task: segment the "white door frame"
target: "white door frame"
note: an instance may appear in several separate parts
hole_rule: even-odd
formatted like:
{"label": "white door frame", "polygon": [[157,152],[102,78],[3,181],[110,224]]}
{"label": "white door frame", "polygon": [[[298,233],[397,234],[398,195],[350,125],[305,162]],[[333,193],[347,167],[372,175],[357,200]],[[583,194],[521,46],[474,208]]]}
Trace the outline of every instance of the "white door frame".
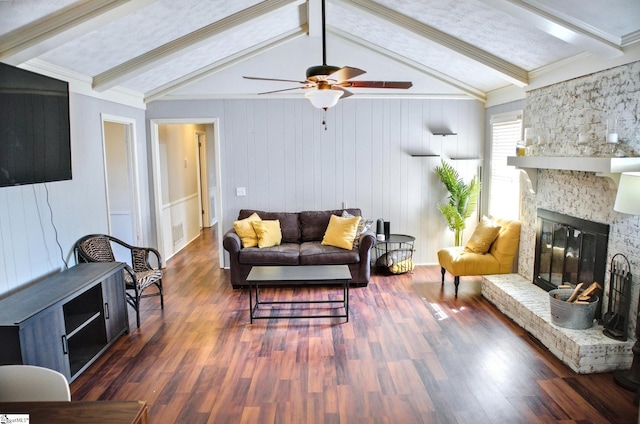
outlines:
{"label": "white door frame", "polygon": [[[152,172],[154,196],[154,210],[156,226],[157,242],[158,248],[163,258],[167,258],[164,251],[164,237],[162,229],[162,194],[160,168],[159,125],[168,124],[198,124],[213,125],[213,132],[214,136],[216,176],[216,198],[221,199],[221,166],[220,145],[219,122],[219,118],[176,118],[174,119],[150,119],[151,154],[152,156]],[[222,232],[219,227],[217,234],[219,249],[219,265],[222,269],[224,262],[224,249],[222,249]],[[218,222],[222,222],[222,206],[220,199],[216,205],[217,210]]]}
{"label": "white door frame", "polygon": [[105,196],[107,208],[107,212],[108,230],[110,235],[112,230],[107,182],[108,174],[105,133],[104,126],[105,122],[115,123],[124,125],[127,131],[126,142],[127,165],[129,182],[130,188],[129,193],[132,211],[132,233],[135,244],[143,245],[145,242],[142,236],[142,229],[141,214],[139,198],[139,175],[135,131],[136,120],[130,118],[101,113],[101,123],[104,173],[105,177]]}
{"label": "white door frame", "polygon": [[[209,189],[208,184],[208,174],[206,138],[206,131],[196,130],[195,133],[195,140],[197,156],[198,186],[199,200],[201,208],[200,219],[200,228],[210,227],[209,195],[208,194]],[[205,143],[200,142],[201,139],[205,139]]]}

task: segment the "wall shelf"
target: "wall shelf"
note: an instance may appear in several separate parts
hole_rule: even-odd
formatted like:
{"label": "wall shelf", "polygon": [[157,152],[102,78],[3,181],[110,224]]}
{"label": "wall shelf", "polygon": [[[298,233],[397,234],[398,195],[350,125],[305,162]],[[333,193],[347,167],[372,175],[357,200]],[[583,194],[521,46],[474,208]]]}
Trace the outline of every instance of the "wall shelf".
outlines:
{"label": "wall shelf", "polygon": [[610,178],[614,183],[617,186],[621,172],[627,172],[640,171],[640,157],[555,157],[533,156],[509,156],[507,159],[507,165],[516,167],[526,172],[531,182],[534,193],[537,189],[537,169],[565,170],[589,172],[593,172],[598,176]]}
{"label": "wall shelf", "polygon": [[451,136],[457,136],[457,133],[449,132],[433,132],[431,133],[435,136],[444,136],[442,137]]}
{"label": "wall shelf", "polygon": [[[450,157],[449,159],[453,161],[478,161],[483,159],[480,157]],[[424,153],[410,153],[411,158],[412,157],[440,157],[442,156],[438,154]]]}

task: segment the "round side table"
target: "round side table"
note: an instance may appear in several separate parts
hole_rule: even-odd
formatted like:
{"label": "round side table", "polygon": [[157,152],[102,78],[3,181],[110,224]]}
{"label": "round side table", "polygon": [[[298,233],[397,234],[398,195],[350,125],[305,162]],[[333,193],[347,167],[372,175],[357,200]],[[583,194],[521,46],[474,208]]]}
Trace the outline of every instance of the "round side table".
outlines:
{"label": "round side table", "polygon": [[397,234],[391,234],[384,240],[378,240],[374,247],[374,256],[372,260],[376,272],[399,274],[407,272],[413,269],[413,264],[412,259],[414,248],[415,237],[409,235]]}

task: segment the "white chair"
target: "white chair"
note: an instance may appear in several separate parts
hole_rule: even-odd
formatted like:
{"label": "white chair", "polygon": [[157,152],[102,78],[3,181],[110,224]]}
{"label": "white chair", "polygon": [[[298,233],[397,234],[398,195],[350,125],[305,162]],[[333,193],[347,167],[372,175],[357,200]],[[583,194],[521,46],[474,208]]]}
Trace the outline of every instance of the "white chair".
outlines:
{"label": "white chair", "polygon": [[27,365],[5,365],[0,367],[0,402],[43,401],[70,401],[71,399],[69,384],[65,376],[57,371],[42,367]]}

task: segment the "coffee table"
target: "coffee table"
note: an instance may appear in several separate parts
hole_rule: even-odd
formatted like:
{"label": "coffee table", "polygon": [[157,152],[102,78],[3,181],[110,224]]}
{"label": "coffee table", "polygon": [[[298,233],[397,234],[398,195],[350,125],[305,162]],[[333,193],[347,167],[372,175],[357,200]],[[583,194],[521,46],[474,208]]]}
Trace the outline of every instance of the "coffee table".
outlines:
{"label": "coffee table", "polygon": [[[347,323],[349,318],[349,283],[351,276],[348,265],[309,265],[305,266],[253,266],[246,280],[249,284],[249,292],[250,320],[252,324],[254,319],[291,318],[346,318]],[[303,285],[341,285],[343,290],[343,298],[337,300],[261,301],[259,297],[259,285],[266,285],[270,287],[289,286],[293,283]],[[301,304],[315,304],[318,303],[341,303],[344,308],[344,314],[332,315],[325,314],[317,315],[299,315],[295,314],[274,316],[261,316],[256,313],[260,305],[286,304],[290,305]],[[255,304],[253,297],[255,292]]]}

